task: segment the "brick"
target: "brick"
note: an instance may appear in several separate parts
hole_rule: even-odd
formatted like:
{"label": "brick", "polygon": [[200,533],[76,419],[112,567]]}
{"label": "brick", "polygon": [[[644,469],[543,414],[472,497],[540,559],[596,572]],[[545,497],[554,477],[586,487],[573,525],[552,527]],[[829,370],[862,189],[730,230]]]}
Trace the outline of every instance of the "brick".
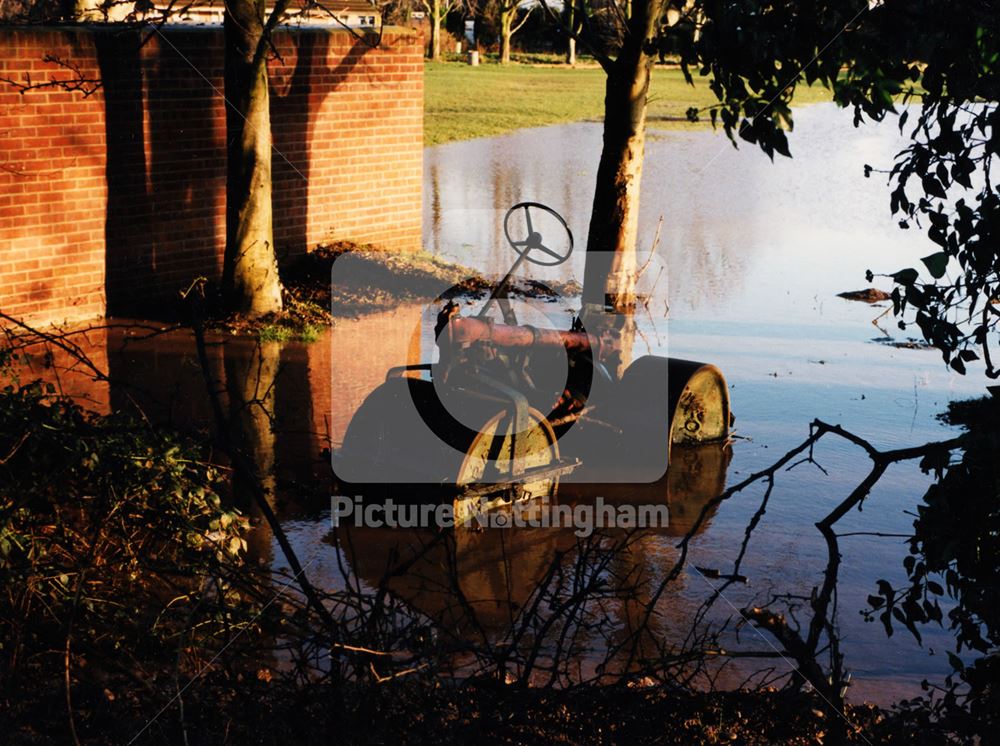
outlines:
{"label": "brick", "polygon": [[[145,298],[170,295],[193,276],[218,274],[224,242],[225,108],[220,95],[159,39],[152,39],[139,54],[144,83],[133,94],[142,97],[143,112],[138,121],[113,120],[108,128],[102,91],[89,97],[52,88],[22,96],[0,88],[0,159],[26,175],[0,174],[0,306],[35,323],[95,317],[104,311],[106,292],[116,293],[124,284]],[[406,252],[420,247],[422,143],[422,37],[418,34],[387,32],[380,48],[359,53],[349,32],[315,29],[280,30],[274,41],[284,60],[271,60],[275,237],[281,251],[290,256],[331,238],[359,240]],[[0,68],[6,77],[65,77],[58,67],[41,60],[47,51],[73,60],[87,76],[99,74],[93,44],[87,29],[1,29]],[[220,91],[223,85],[221,31],[175,29],[170,38]],[[328,36],[326,60],[316,60],[308,94],[290,88],[297,61],[297,39],[307,34]],[[120,131],[110,165],[105,148],[109,131]],[[354,65],[349,75],[333,73],[346,61]],[[107,266],[105,242],[114,241]],[[114,180],[108,189],[108,167]]]}

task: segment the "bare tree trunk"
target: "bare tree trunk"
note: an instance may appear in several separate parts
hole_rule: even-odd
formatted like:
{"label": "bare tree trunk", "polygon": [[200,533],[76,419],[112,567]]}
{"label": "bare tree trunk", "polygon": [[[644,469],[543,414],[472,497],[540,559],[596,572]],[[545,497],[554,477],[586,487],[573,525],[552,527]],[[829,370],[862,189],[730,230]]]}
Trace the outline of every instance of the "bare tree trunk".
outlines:
{"label": "bare tree trunk", "polygon": [[629,312],[635,306],[636,246],[648,92],[654,58],[650,52],[665,0],[648,0],[643,3],[636,3],[622,50],[607,72],[603,145],[589,230],[584,285],[584,306],[587,311],[603,309],[607,305],[617,311]]}
{"label": "bare tree trunk", "polygon": [[268,82],[264,33],[265,0],[228,0],[224,18],[225,40],[225,93],[227,101],[227,142],[226,241],[223,272],[223,292],[230,309],[253,316],[282,310],[281,288],[273,239],[271,189],[271,142]]}
{"label": "bare tree trunk", "polygon": [[517,6],[516,3],[508,10],[502,10],[500,15],[501,29],[501,48],[500,63],[505,65],[510,63],[511,42],[513,21],[516,15]]}
{"label": "bare tree trunk", "polygon": [[[566,20],[566,25],[572,34],[576,32],[575,9],[575,0],[571,0],[571,2],[567,5],[566,10],[567,15]],[[570,35],[567,42],[566,63],[572,66],[576,64],[576,39]]]}
{"label": "bare tree trunk", "polygon": [[432,19],[431,30],[431,59],[434,61],[440,61],[441,57],[441,24],[442,20],[441,5],[441,0],[433,0],[431,15]]}

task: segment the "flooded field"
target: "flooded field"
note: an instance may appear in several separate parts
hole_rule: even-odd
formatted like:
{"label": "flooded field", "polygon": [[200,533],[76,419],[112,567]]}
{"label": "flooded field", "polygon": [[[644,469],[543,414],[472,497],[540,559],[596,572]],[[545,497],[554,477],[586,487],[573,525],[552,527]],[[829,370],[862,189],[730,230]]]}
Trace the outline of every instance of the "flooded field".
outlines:
{"label": "flooded field", "polygon": [[[877,177],[863,179],[863,167],[889,165],[900,141],[894,126],[853,128],[848,113],[822,103],[799,110],[790,140],[794,159],[769,160],[747,144],[736,152],[721,134],[664,132],[647,143],[640,232],[640,263],[653,243],[658,221],[663,221],[658,252],[662,276],[655,260],[643,279],[654,282],[651,301],[640,312],[641,350],[715,363],[729,381],[738,435],[727,477],[730,483],[766,466],[805,437],[814,417],[845,426],[881,447],[900,447],[948,437],[951,431],[936,419],[949,400],[982,395],[987,381],[977,369],[962,378],[946,369],[936,351],[897,348],[873,341],[888,335],[906,341],[890,315],[872,323],[886,308],[842,300],[836,293],[866,287],[864,271],[887,272],[915,264],[934,249],[920,232],[899,230],[889,214],[887,189]],[[589,155],[600,148],[600,125],[578,124],[519,132],[506,137],[429,149],[425,157],[425,231],[427,247],[447,257],[498,271],[507,260],[500,225],[505,208],[519,199],[544,201],[565,215],[580,245],[585,244],[595,165]],[[830,443],[816,454],[827,474],[808,464],[780,476],[748,555],[749,587],[727,590],[734,607],[792,588],[807,595],[820,579],[825,550],[813,524],[850,491],[867,470],[867,456],[847,443]],[[840,621],[849,666],[856,673],[851,695],[885,701],[916,690],[921,678],[947,672],[947,633],[928,634],[922,648],[904,633],[887,640],[879,624],[865,624],[858,613],[878,578],[900,576],[903,545],[898,539],[853,535],[842,540],[845,564],[841,574]],[[929,481],[914,464],[896,466],[878,487],[864,512],[847,517],[843,532],[907,533],[913,508]],[[734,555],[759,498],[747,493],[726,503],[694,543],[695,564],[718,565]],[[679,595],[694,597],[710,589],[696,572]]]}
{"label": "flooded field", "polygon": [[[862,179],[863,164],[888,165],[899,142],[892,127],[853,129],[849,115],[824,104],[799,110],[791,148],[796,159],[772,163],[749,147],[734,152],[723,137],[708,133],[656,133],[648,142],[643,188],[639,259],[644,262],[662,216],[661,240],[647,270],[633,356],[656,353],[718,365],[728,380],[736,433],[730,446],[674,461],[666,478],[648,488],[599,489],[566,482],[557,498],[576,505],[601,497],[626,503],[666,502],[672,525],[644,535],[622,555],[616,577],[662,578],[678,559],[678,545],[706,503],[730,485],[767,466],[806,438],[813,418],[844,426],[881,448],[916,445],[955,434],[935,418],[951,400],[983,395],[985,380],[977,368],[963,378],[947,371],[936,351],[897,348],[875,338],[907,339],[888,316],[873,324],[886,308],[841,300],[835,294],[864,287],[865,269],[890,272],[916,263],[932,249],[919,232],[898,230],[889,216],[887,190],[877,179]],[[208,349],[212,373],[229,398],[266,402],[266,417],[250,423],[259,467],[273,467],[277,512],[313,582],[328,588],[341,588],[350,579],[376,587],[392,562],[414,559],[388,586],[391,592],[433,623],[459,629],[470,620],[456,612],[455,593],[478,611],[478,634],[500,634],[548,570],[556,553],[571,553],[576,540],[571,530],[529,529],[455,535],[451,562],[435,551],[429,532],[387,529],[331,530],[328,492],[332,488],[325,448],[338,448],[354,413],[392,366],[433,356],[433,329],[421,304],[342,321],[315,343],[257,343],[215,336]],[[667,641],[686,639],[699,609],[741,552],[750,520],[761,511],[740,568],[747,582],[729,585],[704,622],[719,622],[783,592],[808,596],[822,581],[826,548],[814,524],[855,487],[869,468],[865,452],[840,439],[819,445],[815,461],[779,473],[762,513],[763,484],[738,494],[711,511],[690,541],[688,565],[657,603],[656,635]],[[501,274],[514,258],[503,238],[501,220],[510,204],[530,199],[550,205],[566,218],[579,247],[572,261],[555,271],[533,270],[537,281],[580,279],[601,126],[577,123],[431,148],[425,154],[425,246],[434,253],[484,272]],[[881,625],[866,623],[859,613],[878,579],[903,580],[903,541],[889,536],[909,533],[915,506],[931,481],[912,463],[894,465],[864,506],[839,524],[843,557],[836,611],[847,667],[855,675],[849,698],[887,703],[919,692],[919,681],[948,674],[949,634],[929,624],[921,646],[906,633],[887,638]],[[81,383],[79,376],[62,375],[65,389],[104,411],[139,403],[150,420],[206,427],[211,425],[204,382],[190,335],[183,331],[140,341],[133,332],[113,329],[90,333],[86,348],[122,385]],[[764,665],[785,674],[787,660],[740,661],[722,670],[717,684],[735,686]],[[535,307],[536,324],[566,325],[579,299],[571,297]],[[747,628],[724,631],[720,643],[729,649],[768,649],[769,639]],[[271,536],[261,528],[250,550],[261,562],[283,563]],[[613,611],[623,631],[634,624],[635,608],[623,603]]]}

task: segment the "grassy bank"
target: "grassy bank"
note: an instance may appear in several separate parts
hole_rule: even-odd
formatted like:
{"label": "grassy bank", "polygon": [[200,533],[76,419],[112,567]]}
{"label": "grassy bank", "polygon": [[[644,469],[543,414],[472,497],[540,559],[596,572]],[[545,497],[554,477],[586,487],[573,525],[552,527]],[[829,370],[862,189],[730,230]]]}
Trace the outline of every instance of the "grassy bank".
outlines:
{"label": "grassy bank", "polygon": [[[518,129],[574,121],[598,121],[602,118],[605,77],[603,70],[596,66],[581,67],[485,64],[475,67],[456,62],[432,63],[425,64],[425,107],[424,140],[426,145],[504,134]],[[696,80],[694,86],[687,85],[679,68],[662,66],[655,69],[650,96],[649,122],[652,128],[698,128],[711,126],[706,123],[692,124],[686,121],[686,110],[691,107],[702,107],[716,101],[705,80]],[[829,92],[820,88],[803,88],[797,91],[796,102],[805,103],[830,100]]]}

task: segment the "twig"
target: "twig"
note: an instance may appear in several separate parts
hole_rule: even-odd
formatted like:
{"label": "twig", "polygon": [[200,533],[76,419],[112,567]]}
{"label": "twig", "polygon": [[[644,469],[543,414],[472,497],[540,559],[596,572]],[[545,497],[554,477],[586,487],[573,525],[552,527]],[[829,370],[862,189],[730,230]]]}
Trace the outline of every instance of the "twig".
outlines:
{"label": "twig", "polygon": [[75,77],[70,79],[62,79],[52,78],[44,82],[39,82],[32,80],[30,73],[24,73],[23,81],[19,81],[6,77],[0,77],[0,83],[5,83],[14,88],[22,95],[32,91],[50,88],[58,88],[70,92],[81,92],[85,98],[90,96],[102,88],[104,82],[99,78],[91,78],[85,77],[79,65],[69,60],[65,60],[55,54],[49,53],[43,56],[43,61],[59,66],[73,73]]}
{"label": "twig", "polygon": [[646,260],[642,266],[637,269],[635,276],[637,282],[646,271],[655,255],[661,239],[661,231],[663,223],[663,217],[662,214],[659,218],[653,241],[650,247],[649,253]]}
{"label": "twig", "polygon": [[373,663],[370,663],[370,670],[377,684],[380,684],[414,673],[418,672],[428,667],[429,663],[423,663],[417,666],[393,673],[386,676],[381,676],[376,670]]}
{"label": "twig", "polygon": [[71,635],[67,634],[65,642],[64,667],[64,682],[65,700],[67,711],[68,722],[72,739],[75,746],[80,746],[80,742],[75,725],[75,719],[73,711],[71,688]]}

